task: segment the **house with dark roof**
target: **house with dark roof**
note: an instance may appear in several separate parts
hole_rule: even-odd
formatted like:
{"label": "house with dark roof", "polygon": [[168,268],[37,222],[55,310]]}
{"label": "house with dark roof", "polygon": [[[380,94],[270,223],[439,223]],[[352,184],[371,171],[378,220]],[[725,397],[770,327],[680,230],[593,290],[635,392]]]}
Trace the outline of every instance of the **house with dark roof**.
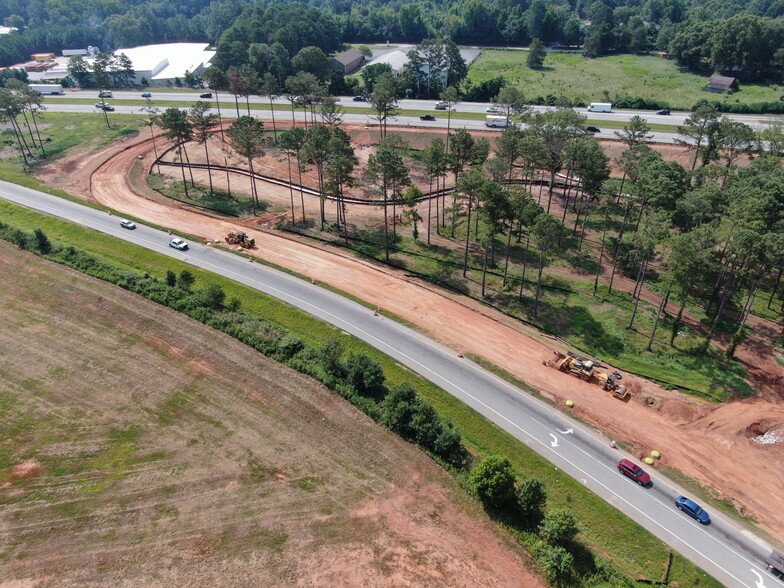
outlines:
{"label": "house with dark roof", "polygon": [[343,75],[346,75],[354,71],[363,65],[365,60],[364,56],[354,47],[332,57],[335,70]]}
{"label": "house with dark roof", "polygon": [[733,77],[725,76],[718,74],[713,74],[710,78],[709,82],[705,89],[706,90],[717,93],[723,93],[731,89],[738,89],[738,84],[737,79]]}

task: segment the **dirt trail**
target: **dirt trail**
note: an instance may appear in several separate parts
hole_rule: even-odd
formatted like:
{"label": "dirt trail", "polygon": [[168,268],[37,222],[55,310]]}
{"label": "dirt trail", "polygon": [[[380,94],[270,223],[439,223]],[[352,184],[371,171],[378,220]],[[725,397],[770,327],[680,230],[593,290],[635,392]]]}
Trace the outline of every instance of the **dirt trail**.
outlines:
{"label": "dirt trail", "polygon": [[[634,446],[640,455],[654,448],[662,452],[662,463],[681,471],[714,489],[720,497],[733,501],[739,510],[757,520],[759,527],[784,544],[784,495],[781,491],[781,471],[784,464],[784,444],[760,445],[751,439],[766,429],[784,435],[784,394],[775,377],[782,370],[774,370],[770,387],[758,398],[715,406],[663,389],[648,382],[630,378],[635,393],[631,402],[622,404],[597,387],[541,366],[542,359],[551,355],[552,342],[478,303],[449,295],[400,272],[336,252],[329,251],[265,231],[248,229],[258,246],[253,255],[338,288],[410,321],[453,349],[477,355],[501,367],[540,390],[547,397],[560,404],[569,398],[577,404],[573,412],[614,438]],[[140,137],[109,148],[87,160],[64,177],[59,168],[43,174],[44,179],[69,192],[145,220],[207,239],[219,238],[237,227],[237,223],[216,219],[178,205],[156,203],[143,187],[135,191],[128,182],[129,172],[141,154],[147,166],[152,159],[150,140]]]}

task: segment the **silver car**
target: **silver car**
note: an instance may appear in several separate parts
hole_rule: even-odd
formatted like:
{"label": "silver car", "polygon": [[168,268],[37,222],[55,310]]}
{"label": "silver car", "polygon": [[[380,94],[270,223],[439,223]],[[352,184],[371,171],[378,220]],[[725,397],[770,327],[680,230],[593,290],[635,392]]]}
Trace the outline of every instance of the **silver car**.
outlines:
{"label": "silver car", "polygon": [[188,244],[183,239],[177,238],[172,238],[169,242],[169,246],[178,250],[183,251],[188,250]]}
{"label": "silver car", "polygon": [[121,221],[120,219],[120,225],[124,228],[132,230],[136,228],[136,226],[135,222],[126,219],[122,219]]}

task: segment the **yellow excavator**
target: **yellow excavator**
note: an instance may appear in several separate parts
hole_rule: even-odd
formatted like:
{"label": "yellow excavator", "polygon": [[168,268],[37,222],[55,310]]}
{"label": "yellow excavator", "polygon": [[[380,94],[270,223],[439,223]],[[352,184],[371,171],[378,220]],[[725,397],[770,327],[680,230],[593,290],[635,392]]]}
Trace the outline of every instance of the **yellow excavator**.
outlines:
{"label": "yellow excavator", "polygon": [[605,390],[612,392],[613,396],[621,400],[626,400],[631,396],[627,386],[619,383],[623,376],[617,371],[609,372],[602,370],[607,366],[599,365],[594,361],[570,352],[565,353],[554,349],[553,357],[543,360],[543,365],[568,373],[588,382],[593,380]]}

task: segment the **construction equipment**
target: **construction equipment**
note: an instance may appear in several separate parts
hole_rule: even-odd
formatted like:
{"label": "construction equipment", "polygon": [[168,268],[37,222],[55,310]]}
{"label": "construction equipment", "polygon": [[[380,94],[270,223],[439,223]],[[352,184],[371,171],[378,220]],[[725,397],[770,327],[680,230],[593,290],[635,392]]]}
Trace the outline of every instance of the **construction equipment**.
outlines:
{"label": "construction equipment", "polygon": [[602,370],[607,366],[599,365],[595,361],[577,355],[571,352],[564,353],[555,349],[552,358],[543,360],[543,365],[568,373],[588,382],[593,380],[605,390],[612,392],[613,396],[621,400],[627,400],[630,395],[628,388],[619,382],[623,377],[617,370],[611,373]]}
{"label": "construction equipment", "polygon": [[239,245],[244,248],[249,249],[253,248],[255,245],[255,239],[249,238],[245,232],[240,231],[236,232],[231,232],[224,238],[228,244]]}

